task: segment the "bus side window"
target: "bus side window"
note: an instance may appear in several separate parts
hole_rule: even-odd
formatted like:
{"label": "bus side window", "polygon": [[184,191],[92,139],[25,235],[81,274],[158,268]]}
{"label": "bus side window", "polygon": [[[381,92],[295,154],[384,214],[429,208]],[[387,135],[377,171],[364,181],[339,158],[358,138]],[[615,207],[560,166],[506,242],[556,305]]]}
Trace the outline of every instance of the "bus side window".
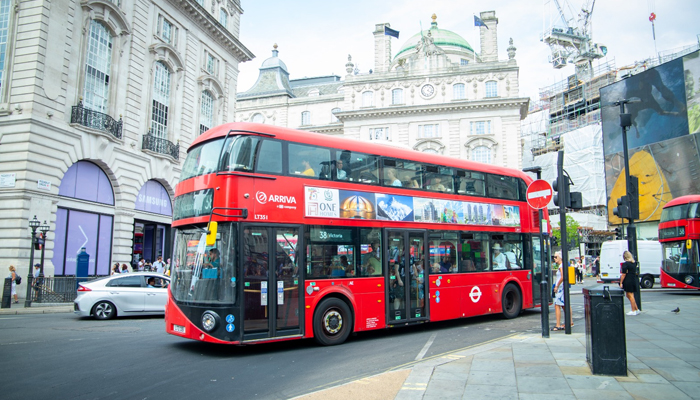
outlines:
{"label": "bus side window", "polygon": [[261,144],[257,162],[256,172],[275,174],[283,174],[282,165],[282,143],[278,141],[268,140],[264,140]]}

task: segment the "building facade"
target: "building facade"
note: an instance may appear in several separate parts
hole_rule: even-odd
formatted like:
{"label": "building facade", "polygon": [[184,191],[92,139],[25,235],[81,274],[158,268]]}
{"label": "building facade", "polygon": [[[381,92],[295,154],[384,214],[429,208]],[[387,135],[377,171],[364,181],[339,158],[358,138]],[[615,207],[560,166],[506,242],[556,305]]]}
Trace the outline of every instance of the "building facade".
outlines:
{"label": "building facade", "polygon": [[0,185],[0,258],[5,268],[12,263],[24,277],[28,272],[32,233],[27,222],[35,216],[51,226],[46,239],[45,275],[75,275],[77,252],[84,247],[90,256],[89,275],[107,275],[112,263],[134,264],[139,258],[154,259],[168,254],[173,195],[187,146],[204,130],[233,118],[238,65],[254,57],[238,39],[242,11],[239,0],[176,0],[150,1],[98,0],[24,1],[0,0]]}
{"label": "building facade", "polygon": [[288,70],[275,45],[271,56],[261,64],[258,80],[250,90],[237,94],[236,121],[258,122],[334,135],[342,135],[370,143],[379,142],[416,150],[516,168],[522,166],[522,146],[520,138],[520,121],[527,115],[528,99],[519,97],[519,70],[515,58],[516,49],[511,40],[506,59],[499,59],[497,40],[497,19],[494,11],[480,13],[482,22],[480,42],[482,51],[478,55],[468,42],[454,32],[438,28],[437,17],[433,14],[431,28],[410,37],[394,55],[391,46],[392,36],[386,35],[388,23],[376,24],[374,32],[374,68],[367,73],[357,73],[350,54],[347,60],[345,77],[331,76],[290,80]]}

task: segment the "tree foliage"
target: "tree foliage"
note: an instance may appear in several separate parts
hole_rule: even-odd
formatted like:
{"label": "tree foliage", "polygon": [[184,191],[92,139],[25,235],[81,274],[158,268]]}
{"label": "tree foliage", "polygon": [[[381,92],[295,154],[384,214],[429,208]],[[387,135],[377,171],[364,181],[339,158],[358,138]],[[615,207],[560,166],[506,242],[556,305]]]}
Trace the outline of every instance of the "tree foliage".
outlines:
{"label": "tree foliage", "polygon": [[[574,218],[567,214],[566,219],[566,225],[565,230],[567,234],[567,250],[572,249],[577,247],[579,243],[579,231],[580,225]],[[561,244],[561,229],[558,227],[552,229],[552,235],[555,239],[557,243]]]}

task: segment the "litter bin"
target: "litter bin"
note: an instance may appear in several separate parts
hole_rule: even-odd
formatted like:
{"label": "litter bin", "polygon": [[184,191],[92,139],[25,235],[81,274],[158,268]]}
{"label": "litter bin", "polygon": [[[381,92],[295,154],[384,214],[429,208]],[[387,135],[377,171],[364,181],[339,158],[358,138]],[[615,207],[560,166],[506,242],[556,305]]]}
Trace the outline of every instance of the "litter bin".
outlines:
{"label": "litter bin", "polygon": [[624,312],[624,290],[608,285],[597,285],[583,289],[585,314],[586,358],[593,374],[606,375],[627,376],[626,339]]}

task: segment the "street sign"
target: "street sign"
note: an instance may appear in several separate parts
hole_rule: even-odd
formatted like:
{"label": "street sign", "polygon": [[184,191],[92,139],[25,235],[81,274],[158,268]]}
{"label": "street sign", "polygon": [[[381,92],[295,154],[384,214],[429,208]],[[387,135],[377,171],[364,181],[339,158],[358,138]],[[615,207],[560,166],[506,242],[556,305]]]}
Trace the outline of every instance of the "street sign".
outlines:
{"label": "street sign", "polygon": [[528,204],[532,207],[536,209],[541,209],[546,207],[552,199],[553,193],[552,187],[549,182],[539,179],[532,182],[528,187],[526,193],[526,197]]}

